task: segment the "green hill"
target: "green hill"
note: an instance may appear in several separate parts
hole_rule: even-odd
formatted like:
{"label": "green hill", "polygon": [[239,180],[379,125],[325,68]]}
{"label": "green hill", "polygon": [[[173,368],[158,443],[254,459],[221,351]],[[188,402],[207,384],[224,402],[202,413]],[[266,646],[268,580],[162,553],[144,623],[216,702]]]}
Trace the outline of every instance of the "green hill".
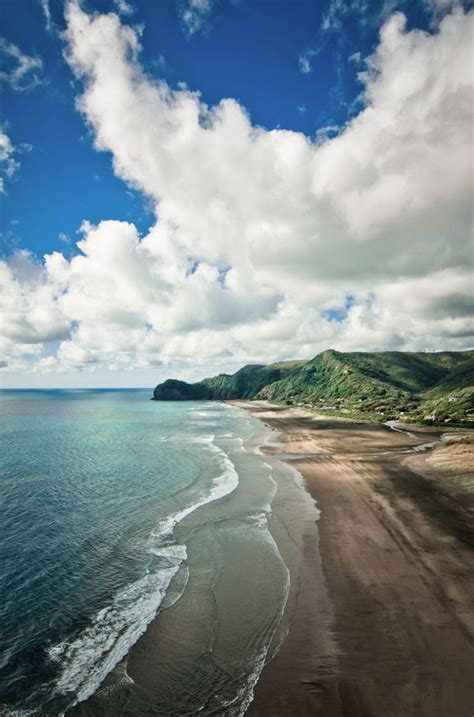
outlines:
{"label": "green hill", "polygon": [[304,364],[304,361],[289,361],[266,365],[257,364],[245,366],[232,375],[226,374],[221,374],[215,377],[205,379],[195,384],[188,384],[184,382],[171,379],[157,386],[154,391],[154,400],[184,400],[217,399],[227,400],[234,399],[253,399],[266,386],[283,379],[297,367]]}
{"label": "green hill", "polygon": [[329,413],[342,413],[382,420],[400,417],[419,421],[464,423],[474,421],[474,352],[405,353],[399,352],[365,353],[360,352],[346,353],[328,350],[309,361],[291,361],[265,365],[248,365],[231,375],[224,374],[193,384],[172,380],[166,381],[155,388],[154,400],[247,399],[264,399],[294,405],[304,405]]}

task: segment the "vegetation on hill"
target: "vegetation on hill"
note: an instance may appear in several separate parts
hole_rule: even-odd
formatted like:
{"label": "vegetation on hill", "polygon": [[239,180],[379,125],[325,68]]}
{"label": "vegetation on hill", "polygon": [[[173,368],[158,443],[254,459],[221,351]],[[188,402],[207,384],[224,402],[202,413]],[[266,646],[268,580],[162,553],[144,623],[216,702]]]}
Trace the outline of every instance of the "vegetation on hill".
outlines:
{"label": "vegetation on hill", "polygon": [[287,361],[268,365],[254,364],[245,366],[232,375],[222,374],[211,378],[207,378],[195,384],[188,384],[184,382],[171,379],[157,386],[154,391],[154,400],[184,400],[217,399],[227,400],[236,399],[252,399],[267,385],[281,380],[297,366],[306,363],[303,361]]}
{"label": "vegetation on hill", "polygon": [[347,414],[381,420],[397,418],[435,423],[449,422],[464,424],[474,422],[474,351],[427,353],[384,352],[380,353],[343,353],[328,349],[309,361],[291,361],[272,364],[246,366],[232,375],[224,374],[193,384],[172,380],[166,381],[155,388],[154,400],[247,399],[267,399],[275,402],[312,407],[322,412]]}

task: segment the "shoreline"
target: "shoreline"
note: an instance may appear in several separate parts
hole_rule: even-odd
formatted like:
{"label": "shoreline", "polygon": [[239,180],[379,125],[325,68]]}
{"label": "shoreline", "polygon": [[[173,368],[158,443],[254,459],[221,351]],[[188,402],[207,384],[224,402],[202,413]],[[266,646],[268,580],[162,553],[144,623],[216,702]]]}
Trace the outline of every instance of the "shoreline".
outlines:
{"label": "shoreline", "polygon": [[[416,453],[416,447],[440,440],[440,432],[411,426],[408,432],[380,424],[358,423],[319,416],[299,408],[280,407],[264,402],[227,402],[246,411],[263,426],[249,444],[250,452],[259,453],[271,467],[277,488],[267,526],[290,577],[289,595],[261,666],[255,674],[252,700],[242,705],[242,711],[219,711],[211,713],[264,717],[473,717],[474,689],[471,672],[474,661],[474,580],[470,563],[474,554],[474,492],[467,494],[464,486],[470,481],[466,461],[472,460],[472,446],[465,446],[463,484],[458,484],[437,468],[454,465],[449,446]],[[188,589],[170,609],[160,610],[145,632],[90,699],[74,707],[70,714],[89,715],[149,714],[159,690],[159,676],[181,641],[182,629],[193,610],[193,598]],[[245,475],[246,491],[258,488],[253,471]],[[202,508],[211,515],[219,512],[219,501]],[[233,594],[232,602],[236,607],[240,600]]]}
{"label": "shoreline", "polygon": [[[254,699],[246,714],[252,717],[296,717],[308,715],[335,717],[472,717],[474,706],[474,575],[471,567],[474,554],[474,494],[448,474],[439,472],[437,455],[444,450],[442,443],[432,451],[417,452],[409,449],[441,439],[441,431],[411,425],[408,434],[380,424],[368,424],[319,416],[300,409],[275,406],[265,402],[232,402],[279,432],[279,445],[266,446],[265,452],[285,461],[285,456],[303,477],[305,489],[315,500],[322,515],[312,533],[319,552],[330,605],[322,606],[312,599],[311,576],[314,565],[307,559],[298,605],[285,641],[273,659],[265,667],[256,686]],[[332,640],[332,660],[308,666],[306,655],[319,646],[311,626],[323,623]],[[472,448],[462,464],[472,486]]]}
{"label": "shoreline", "polygon": [[[176,602],[161,607],[144,632],[91,696],[68,710],[67,714],[92,715],[147,714],[156,710],[161,714],[181,714],[172,694],[163,694],[161,675],[168,682],[188,670],[186,641],[191,640],[190,652],[203,650],[201,660],[217,660],[209,671],[206,688],[210,691],[202,714],[223,714],[235,717],[248,713],[262,669],[284,642],[288,623],[287,616],[297,612],[301,567],[309,557],[314,567],[311,592],[322,604],[329,605],[320,566],[317,545],[313,545],[314,526],[318,513],[313,500],[303,488],[301,475],[291,466],[268,453],[264,447],[273,445],[275,430],[252,418],[252,434],[243,441],[244,451],[229,455],[240,478],[236,489],[224,497],[201,505],[199,510],[187,515],[179,525],[177,539],[187,547],[187,574],[186,587]],[[235,692],[236,701],[218,708],[222,687],[211,695],[214,677],[221,673],[227,680],[226,670],[219,667],[225,655],[234,652],[232,640],[222,653],[224,635],[228,628],[234,631],[238,642],[251,613],[255,612],[257,632],[267,630],[266,623],[274,621],[269,638],[245,679],[245,692]],[[221,566],[217,581],[209,587],[209,556],[203,561],[193,546],[199,540],[200,526],[214,525],[218,541],[222,541],[224,526],[243,519],[231,541],[236,547],[221,545],[227,551],[229,560]],[[206,589],[213,593],[213,610],[222,611],[221,618],[212,626],[209,621],[213,616],[199,607]],[[269,607],[262,597],[266,592],[272,602],[280,591],[286,594],[277,615],[265,612]],[[267,522],[265,543],[250,534],[252,519],[258,524],[262,520]],[[270,508],[261,504],[262,487],[269,480],[275,486]],[[313,627],[321,642],[321,649],[334,653],[328,647],[325,626],[315,621]],[[245,421],[249,421],[247,412],[239,410]],[[308,670],[314,661],[308,653]],[[238,571],[238,586],[232,577]],[[182,530],[190,539],[182,540]],[[254,516],[248,524],[246,514]],[[294,522],[295,509],[300,519]]]}
{"label": "shoreline", "polygon": [[[274,477],[278,482],[278,490],[272,504],[269,527],[290,575],[290,586],[288,599],[279,625],[269,651],[269,656],[255,686],[253,699],[244,715],[272,715],[317,714],[320,707],[337,704],[338,698],[334,682],[331,678],[322,690],[315,680],[314,675],[332,675],[337,673],[337,647],[332,635],[333,612],[322,567],[319,548],[318,527],[320,512],[316,501],[306,488],[303,475],[293,463],[286,461],[278,454],[279,432],[265,422],[266,426],[272,431],[265,443],[258,448],[272,463]],[[266,675],[270,669],[272,677],[266,690]],[[297,688],[302,682],[309,688],[302,691]],[[273,679],[277,680],[278,690],[274,689]]]}

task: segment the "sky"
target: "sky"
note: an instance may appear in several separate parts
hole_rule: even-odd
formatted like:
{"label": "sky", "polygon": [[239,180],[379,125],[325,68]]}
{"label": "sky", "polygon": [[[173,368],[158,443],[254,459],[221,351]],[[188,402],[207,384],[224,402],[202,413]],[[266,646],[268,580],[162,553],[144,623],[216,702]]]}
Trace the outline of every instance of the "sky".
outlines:
{"label": "sky", "polygon": [[310,357],[327,348],[351,351],[461,350],[473,347],[473,3],[442,0],[85,0],[3,0],[0,4],[0,387],[71,387],[152,386],[170,376],[193,380],[251,363]]}

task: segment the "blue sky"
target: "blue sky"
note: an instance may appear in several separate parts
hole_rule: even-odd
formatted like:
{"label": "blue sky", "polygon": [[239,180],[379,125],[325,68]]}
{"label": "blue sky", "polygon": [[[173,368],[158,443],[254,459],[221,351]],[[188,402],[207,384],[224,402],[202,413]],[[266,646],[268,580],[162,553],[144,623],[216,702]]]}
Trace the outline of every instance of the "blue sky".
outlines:
{"label": "blue sky", "polygon": [[[151,357],[137,359],[137,349],[109,375],[110,360],[87,335],[87,319],[69,307],[77,287],[50,288],[54,308],[45,306],[44,313],[58,312],[57,326],[42,333],[43,319],[12,344],[13,328],[7,331],[6,383],[23,384],[41,359],[45,370],[35,368],[35,382],[130,384],[151,381],[159,366],[189,377],[224,366],[232,368],[245,358],[242,346],[249,341],[249,360],[311,355],[329,342],[343,348],[464,348],[468,331],[462,324],[453,337],[443,324],[417,344],[415,327],[406,336],[393,327],[384,334],[382,313],[376,320],[378,285],[416,281],[419,288],[439,271],[455,271],[469,255],[464,184],[449,202],[455,216],[453,236],[440,226],[434,259],[424,269],[417,266],[428,240],[420,229],[425,211],[433,213],[439,188],[434,186],[413,217],[413,259],[412,264],[385,249],[407,219],[400,200],[395,209],[383,209],[392,222],[399,216],[399,228],[372,230],[386,199],[369,200],[374,219],[366,228],[363,217],[346,216],[354,197],[341,200],[346,187],[337,188],[345,163],[329,189],[334,199],[313,209],[321,224],[306,235],[297,218],[282,217],[273,225],[273,210],[267,209],[237,236],[252,236],[269,222],[275,257],[260,270],[261,251],[250,238],[240,270],[232,248],[224,248],[226,231],[211,247],[203,236],[190,237],[184,226],[199,223],[186,217],[186,199],[168,187],[176,168],[165,169],[154,155],[157,129],[139,168],[140,136],[127,133],[144,106],[130,84],[128,97],[115,111],[125,114],[123,125],[101,141],[103,152],[94,147],[95,140],[109,131],[111,120],[103,108],[77,106],[94,84],[94,71],[84,65],[72,21],[65,23],[65,0],[2,0],[1,126],[12,147],[3,166],[0,251],[27,306],[25,264],[14,257],[27,257],[37,271],[46,271],[42,256],[56,252],[63,257],[66,274],[83,251],[76,243],[89,234],[79,230],[111,219],[134,226],[135,242],[167,230],[168,206],[177,212],[168,226],[182,227],[175,246],[187,247],[183,257],[209,274],[185,271],[189,283],[166,290],[137,324],[154,347]],[[370,118],[366,110],[371,104],[380,109],[399,101],[396,77],[408,87],[419,66],[424,74],[416,93],[421,108],[430,82],[427,63],[437,41],[452,57],[452,76],[445,77],[443,88],[458,84],[455,43],[449,44],[449,22],[458,34],[471,23],[470,2],[462,6],[442,0],[399,2],[275,0],[134,0],[91,0],[77,4],[77,16],[94,20],[116,13],[107,36],[112,44],[129,27],[140,46],[130,67],[150,84],[162,79],[176,101],[188,91],[200,93],[200,101],[210,108],[231,97],[259,137],[273,138],[272,130],[290,130],[292,138],[304,139],[331,172],[340,149]],[[370,155],[357,157],[366,135],[348,148],[349,167],[360,166],[360,181],[395,182],[396,192],[413,167],[391,171],[389,155],[400,156],[398,128],[383,167],[364,167]],[[276,321],[281,328],[297,310],[321,320],[291,347],[291,330],[264,341],[263,323]],[[220,350],[201,355],[193,368],[194,351],[183,346],[216,328]],[[186,191],[193,192],[202,171],[192,157],[201,156],[203,142],[189,147],[189,160],[176,153],[183,171],[197,177]],[[220,181],[229,186],[224,201],[235,225],[242,213],[232,206],[233,183],[240,174],[230,170]],[[443,305],[461,306],[466,284],[451,286],[452,276],[445,275],[448,295]],[[206,295],[200,314],[209,316],[207,325],[191,320],[179,303],[199,301]],[[412,103],[408,93],[392,118],[405,132]],[[334,270],[336,252],[346,255],[341,237],[347,230],[351,248],[346,268]],[[83,359],[62,363],[55,357],[72,342]],[[214,269],[222,296],[191,282],[211,282]],[[200,207],[207,214],[220,190],[209,190]],[[308,206],[297,174],[287,196],[300,192],[302,206]],[[105,336],[119,331],[118,319],[108,317],[104,325]],[[102,93],[114,92],[114,72],[101,81]],[[274,185],[263,182],[259,190],[266,200],[281,179],[279,174]],[[213,161],[229,163],[226,141]],[[328,207],[341,201],[341,215],[328,217]],[[157,185],[146,163],[155,162],[160,177]],[[420,134],[413,125],[413,135],[402,140],[404,149]],[[180,260],[171,252],[162,262],[178,265]],[[359,237],[360,232],[374,242],[374,252]],[[137,150],[124,158],[122,146],[136,146]],[[454,163],[462,151],[446,148]],[[300,275],[309,288],[299,297]],[[441,104],[432,111],[438,129]],[[154,122],[151,104],[145,131]],[[108,248],[120,241],[107,234]],[[355,339],[351,325],[362,320]],[[124,122],[132,102],[137,110]],[[228,307],[218,313],[211,301]],[[417,161],[423,166],[424,140]],[[281,149],[289,137],[280,131]],[[297,271],[290,266],[299,251]],[[250,331],[249,316],[254,317],[255,332]],[[385,45],[379,32],[387,26]],[[387,277],[380,270],[385,261],[386,250]],[[26,313],[15,322],[30,322]],[[167,217],[160,226],[160,207]],[[452,127],[460,138],[465,129]],[[165,318],[154,324],[156,312]],[[173,305],[172,317],[163,307]],[[250,271],[253,283],[244,286]],[[143,252],[152,239],[138,247]]]}
{"label": "blue sky", "polygon": [[[125,20],[142,27],[143,63],[151,74],[164,77],[173,86],[184,81],[191,89],[198,90],[211,106],[224,97],[235,97],[246,107],[254,123],[269,128],[280,127],[300,131],[312,137],[322,128],[341,125],[357,110],[357,98],[362,88],[357,80],[358,62],[348,59],[355,54],[368,55],[377,41],[379,27],[386,15],[385,2],[354,3],[354,9],[337,14],[337,25],[324,31],[321,27],[332,3],[301,0],[224,0],[217,2],[205,28],[190,37],[183,26],[177,0],[133,2],[134,10]],[[7,196],[2,198],[2,253],[7,254],[21,246],[40,255],[55,250],[74,252],[74,245],[68,248],[59,236],[74,239],[84,218],[94,223],[104,218],[131,220],[143,231],[154,222],[145,198],[114,176],[110,155],[95,151],[91,134],[75,107],[75,81],[63,58],[64,0],[50,0],[49,6],[54,29],[48,32],[40,0],[4,0],[2,4],[2,35],[28,55],[41,58],[43,69],[29,73],[40,81],[33,89],[19,92],[7,85],[3,87],[2,124],[7,126],[13,145],[32,147],[20,153],[21,170],[9,184]],[[412,25],[428,28],[432,16],[423,3],[401,3]],[[110,0],[83,2],[84,9],[107,13],[118,9]],[[312,71],[302,73],[299,58],[307,56]]]}

